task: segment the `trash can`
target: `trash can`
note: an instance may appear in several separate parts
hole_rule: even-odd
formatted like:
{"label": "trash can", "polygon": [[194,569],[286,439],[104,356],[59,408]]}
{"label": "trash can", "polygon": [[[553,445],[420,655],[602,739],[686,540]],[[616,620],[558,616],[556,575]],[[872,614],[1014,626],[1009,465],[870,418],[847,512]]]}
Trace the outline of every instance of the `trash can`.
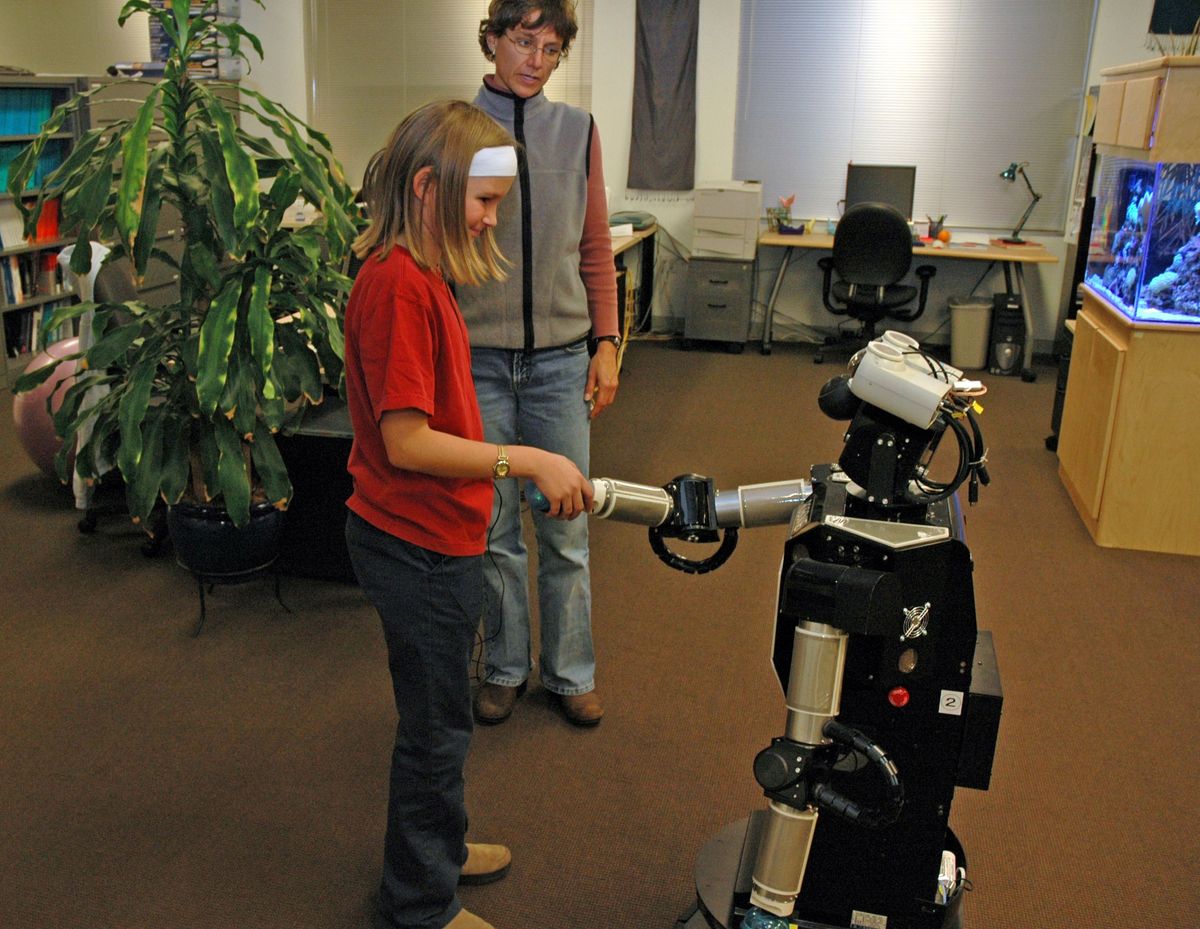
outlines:
{"label": "trash can", "polygon": [[986,367],[992,308],[992,301],[986,298],[974,297],[952,297],[949,301],[951,332],[951,344],[950,361],[953,366],[962,369],[978,369]]}

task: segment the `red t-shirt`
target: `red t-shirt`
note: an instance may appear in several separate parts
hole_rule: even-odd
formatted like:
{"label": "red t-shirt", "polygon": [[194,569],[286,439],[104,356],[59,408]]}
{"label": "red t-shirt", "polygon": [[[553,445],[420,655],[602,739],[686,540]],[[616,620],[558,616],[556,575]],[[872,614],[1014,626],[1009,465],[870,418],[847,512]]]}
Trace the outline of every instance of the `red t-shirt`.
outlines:
{"label": "red t-shirt", "polygon": [[345,359],[348,405],[354,436],[348,467],[355,486],[347,506],[372,525],[406,541],[443,554],[458,556],[483,554],[494,489],[489,479],[436,477],[390,465],[379,426],[384,412],[413,408],[427,413],[431,429],[475,440],[483,439],[483,427],[472,378],[467,331],[455,300],[440,273],[419,268],[405,248],[396,245],[382,263],[372,254],[361,267],[350,295],[345,319]]}

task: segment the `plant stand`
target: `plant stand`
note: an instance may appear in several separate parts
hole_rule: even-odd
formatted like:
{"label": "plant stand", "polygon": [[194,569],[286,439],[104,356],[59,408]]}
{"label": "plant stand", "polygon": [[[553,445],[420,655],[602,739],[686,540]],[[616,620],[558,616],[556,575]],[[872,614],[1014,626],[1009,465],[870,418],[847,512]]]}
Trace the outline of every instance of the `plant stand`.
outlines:
{"label": "plant stand", "polygon": [[192,634],[193,639],[199,636],[206,622],[206,597],[205,586],[207,585],[210,593],[215,585],[234,585],[246,583],[257,579],[269,576],[273,578],[275,599],[286,613],[293,613],[281,597],[281,582],[276,560],[270,563],[247,571],[229,574],[209,575],[193,571],[191,572],[196,579],[200,608],[198,620]]}

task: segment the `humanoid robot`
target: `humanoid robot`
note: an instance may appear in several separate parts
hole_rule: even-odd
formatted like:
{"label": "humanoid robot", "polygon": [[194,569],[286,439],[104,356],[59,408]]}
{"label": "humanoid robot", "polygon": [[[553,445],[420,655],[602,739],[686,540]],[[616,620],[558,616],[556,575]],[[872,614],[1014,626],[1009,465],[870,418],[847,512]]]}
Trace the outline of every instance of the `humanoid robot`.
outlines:
{"label": "humanoid robot", "polygon": [[[660,487],[596,478],[594,516],[647,525],[653,550],[671,567],[694,573],[714,570],[733,553],[739,528],[788,524],[774,633],[773,663],[786,697],[786,729],[755,757],[753,771],[767,798],[767,807],[728,827],[705,846],[696,864],[697,902],[676,924],[677,929],[749,929],[796,926],[806,929],[948,929],[960,926],[966,858],[948,823],[955,787],[988,788],[1003,698],[990,633],[977,631],[970,560],[956,491],[965,484],[972,504],[988,479],[983,439],[974,415],[983,386],[925,354],[909,336],[888,331],[852,360],[850,372],[825,384],[819,403],[828,416],[849,421],[839,462],[813,467],[810,478],[716,490],[711,479],[685,474]],[[948,433],[957,441],[958,463],[946,480],[933,479],[934,450]],[[700,561],[670,551],[668,539],[720,543],[714,553]]]}

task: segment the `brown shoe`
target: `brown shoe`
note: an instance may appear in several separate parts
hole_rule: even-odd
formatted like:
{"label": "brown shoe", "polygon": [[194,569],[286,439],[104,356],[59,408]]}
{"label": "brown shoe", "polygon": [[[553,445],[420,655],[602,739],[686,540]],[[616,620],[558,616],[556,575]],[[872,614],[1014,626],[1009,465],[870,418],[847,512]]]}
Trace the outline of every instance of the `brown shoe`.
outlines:
{"label": "brown shoe", "polygon": [[463,909],[446,925],[445,929],[495,929],[494,926],[465,909]]}
{"label": "brown shoe", "polygon": [[468,856],[464,864],[458,881],[459,885],[479,885],[494,882],[504,877],[509,871],[512,859],[509,849],[502,845],[467,843]]}
{"label": "brown shoe", "polygon": [[557,700],[566,718],[574,725],[588,727],[597,725],[605,713],[598,694],[594,690],[586,693],[575,695],[556,695]]}
{"label": "brown shoe", "polygon": [[493,725],[505,721],[511,714],[516,701],[526,690],[527,681],[515,686],[510,686],[488,682],[481,685],[477,690],[473,704],[474,716],[477,722],[487,725]]}

